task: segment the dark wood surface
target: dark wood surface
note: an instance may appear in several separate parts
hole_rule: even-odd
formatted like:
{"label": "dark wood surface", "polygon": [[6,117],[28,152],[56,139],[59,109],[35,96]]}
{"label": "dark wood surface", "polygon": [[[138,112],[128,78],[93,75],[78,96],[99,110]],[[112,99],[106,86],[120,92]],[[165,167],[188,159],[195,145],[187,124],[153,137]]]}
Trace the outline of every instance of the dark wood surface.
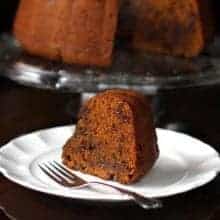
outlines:
{"label": "dark wood surface", "polygon": [[[15,184],[0,175],[0,220],[10,219],[29,220],[54,220],[59,219],[70,220],[75,219],[80,220],[107,219],[124,219],[128,220],[132,219],[173,220],[220,220],[220,177],[203,187],[183,194],[164,199],[163,198],[164,208],[152,211],[146,211],[132,204],[115,204],[91,203],[58,198],[29,190]],[[34,130],[73,123],[75,120],[76,113],[79,105],[79,95],[59,94],[53,92],[37,90],[23,87],[2,79],[0,79],[0,145],[17,136]],[[187,126],[189,132],[214,146],[218,151],[220,140],[220,89],[217,87],[204,89],[184,90],[177,93],[171,92],[161,95],[162,105],[157,103],[157,108],[160,112],[157,123],[164,126],[169,122],[176,122],[182,120]]]}

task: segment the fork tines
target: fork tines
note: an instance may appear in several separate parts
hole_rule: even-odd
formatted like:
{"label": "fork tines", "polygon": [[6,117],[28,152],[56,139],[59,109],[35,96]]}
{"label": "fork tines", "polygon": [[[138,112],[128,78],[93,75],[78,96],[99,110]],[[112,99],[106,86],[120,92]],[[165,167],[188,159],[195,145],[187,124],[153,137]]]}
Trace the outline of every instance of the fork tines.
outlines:
{"label": "fork tines", "polygon": [[57,183],[64,186],[69,187],[76,186],[80,184],[83,184],[84,182],[83,180],[71,172],[63,165],[55,161],[51,162],[49,162],[39,165],[39,167],[42,171],[44,173],[52,179]]}

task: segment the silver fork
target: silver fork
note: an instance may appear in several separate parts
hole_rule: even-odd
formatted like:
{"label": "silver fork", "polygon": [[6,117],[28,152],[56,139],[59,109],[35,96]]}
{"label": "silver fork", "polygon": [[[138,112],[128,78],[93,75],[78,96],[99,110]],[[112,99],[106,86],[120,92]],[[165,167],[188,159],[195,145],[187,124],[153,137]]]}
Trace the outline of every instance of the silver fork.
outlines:
{"label": "silver fork", "polygon": [[140,206],[145,209],[152,209],[161,208],[162,204],[160,200],[153,198],[146,197],[138,193],[116,186],[111,185],[106,183],[95,181],[89,181],[89,182],[83,179],[77,175],[71,172],[63,165],[55,161],[51,162],[40,164],[39,167],[42,171],[44,173],[53,180],[60,185],[67,187],[70,187],[76,189],[87,187],[89,187],[94,184],[98,184],[106,186],[118,191],[121,193],[125,194],[132,198],[134,202]]}

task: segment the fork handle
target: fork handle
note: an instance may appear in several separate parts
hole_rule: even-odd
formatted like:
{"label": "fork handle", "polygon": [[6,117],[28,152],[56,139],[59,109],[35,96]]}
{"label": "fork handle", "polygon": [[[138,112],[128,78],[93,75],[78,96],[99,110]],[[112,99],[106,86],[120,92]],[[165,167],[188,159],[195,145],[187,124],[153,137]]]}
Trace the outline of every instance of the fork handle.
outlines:
{"label": "fork handle", "polygon": [[132,191],[117,189],[120,191],[126,194],[132,198],[134,202],[140,206],[145,209],[154,209],[161,208],[162,206],[162,202],[160,200],[153,198],[149,198],[135,192],[130,192]]}
{"label": "fork handle", "polygon": [[135,203],[142,207],[142,208],[147,209],[154,209],[161,208],[162,206],[162,202],[160,200],[153,198],[146,197],[138,193],[128,190],[121,188],[122,187],[112,186],[112,185],[100,182],[91,182],[88,184],[98,184],[113,188],[114,189],[118,191],[131,197]]}

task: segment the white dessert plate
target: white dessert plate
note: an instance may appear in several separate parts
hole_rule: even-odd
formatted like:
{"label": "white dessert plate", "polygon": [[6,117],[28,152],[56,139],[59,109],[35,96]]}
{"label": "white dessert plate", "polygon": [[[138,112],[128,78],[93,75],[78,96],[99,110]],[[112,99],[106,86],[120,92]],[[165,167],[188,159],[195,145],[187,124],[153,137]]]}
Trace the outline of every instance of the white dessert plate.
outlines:
{"label": "white dessert plate", "polygon": [[[93,189],[86,188],[82,189],[72,189],[59,186],[48,177],[39,169],[38,165],[44,162],[55,160],[61,163],[61,157],[62,147],[66,141],[74,132],[74,126],[64,126],[35,132],[15,139],[0,149],[0,171],[5,177],[14,182],[30,189],[45,193],[68,198],[98,201],[112,202],[121,201],[130,201],[129,197],[107,188],[100,185]],[[164,197],[174,195],[194,189],[207,183],[214,179],[220,169],[220,158],[217,152],[211,147],[198,140],[183,134],[167,130],[157,129],[158,141],[160,152],[160,156],[150,173],[145,176],[142,180],[135,184],[127,186],[108,181],[106,182],[129,189],[143,194],[150,197]],[[104,181],[92,176],[86,175],[79,172],[76,173],[88,180],[97,180]]]}

